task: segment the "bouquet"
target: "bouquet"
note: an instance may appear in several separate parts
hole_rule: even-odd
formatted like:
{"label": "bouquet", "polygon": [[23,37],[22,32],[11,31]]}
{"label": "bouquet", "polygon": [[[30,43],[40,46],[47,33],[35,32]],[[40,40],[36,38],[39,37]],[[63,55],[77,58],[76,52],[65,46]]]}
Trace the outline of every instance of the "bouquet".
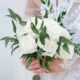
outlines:
{"label": "bouquet", "polygon": [[[39,16],[33,17],[26,21],[22,20],[22,18],[16,13],[12,10],[10,9],[8,9],[10,14],[8,15],[7,16],[11,18],[13,27],[13,31],[14,33],[13,37],[8,36],[1,39],[5,41],[5,46],[7,47],[9,42],[11,42],[11,50],[12,48],[11,55],[12,55],[14,51],[18,49],[19,47],[22,51],[23,55],[20,57],[27,60],[29,64],[31,64],[33,60],[34,59],[38,59],[41,66],[42,67],[46,68],[46,69],[50,70],[48,63],[50,61],[54,61],[55,58],[59,58],[63,60],[63,61],[67,60],[72,59],[72,58],[75,52],[76,53],[80,55],[80,44],[77,44],[73,42],[72,35],[74,35],[74,33],[72,33],[63,26],[62,21],[61,21],[63,17],[66,13],[64,10],[59,16],[57,20],[48,18],[48,10],[45,10],[45,14],[44,17]],[[50,11],[52,11],[52,5],[50,8]],[[45,4],[44,0],[42,0],[43,4]],[[48,5],[50,4],[48,1]],[[44,59],[45,57],[45,61],[44,63]]]}

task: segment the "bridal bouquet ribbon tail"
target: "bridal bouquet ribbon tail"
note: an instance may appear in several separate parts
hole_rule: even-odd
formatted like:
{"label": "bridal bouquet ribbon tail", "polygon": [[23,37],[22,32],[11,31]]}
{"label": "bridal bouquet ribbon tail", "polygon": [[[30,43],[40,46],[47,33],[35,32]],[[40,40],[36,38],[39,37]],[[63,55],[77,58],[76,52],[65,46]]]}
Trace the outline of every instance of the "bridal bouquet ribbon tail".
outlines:
{"label": "bridal bouquet ribbon tail", "polygon": [[[10,43],[12,51],[11,50],[11,54],[12,56],[13,52],[19,48],[20,48],[22,53],[23,53],[21,57],[22,58],[27,60],[29,64],[31,64],[33,60],[34,59],[38,59],[39,61],[39,65],[40,63],[41,67],[45,68],[50,71],[51,71],[49,67],[48,62],[52,61],[53,63],[55,59],[55,58],[59,58],[63,60],[63,61],[67,60],[72,59],[73,56],[75,52],[80,55],[80,44],[75,44],[73,41],[71,32],[62,26],[61,27],[62,23],[60,25],[61,18],[60,14],[57,21],[53,20],[55,19],[45,18],[41,18],[37,16],[35,17],[30,18],[29,20],[25,21],[17,14],[14,11],[10,9],[8,9],[9,11],[9,15],[6,15],[11,18],[12,23],[13,27],[13,32],[12,37],[8,36],[5,37],[0,40],[6,41],[5,42],[5,46],[7,47],[9,43]],[[64,16],[65,12],[62,12],[63,16]],[[37,78],[35,79],[35,76],[34,78],[35,80],[37,80]],[[39,80],[39,76],[37,76],[38,78]]]}

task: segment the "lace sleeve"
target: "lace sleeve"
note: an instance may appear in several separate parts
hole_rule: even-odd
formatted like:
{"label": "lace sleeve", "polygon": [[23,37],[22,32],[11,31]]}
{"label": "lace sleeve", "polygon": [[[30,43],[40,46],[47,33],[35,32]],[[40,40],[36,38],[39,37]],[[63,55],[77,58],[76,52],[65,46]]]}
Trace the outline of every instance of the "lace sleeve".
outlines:
{"label": "lace sleeve", "polygon": [[27,0],[26,10],[25,14],[26,12],[26,16],[31,16],[29,17],[34,16],[38,15],[39,17],[40,13],[40,9],[41,5],[40,0]]}
{"label": "lace sleeve", "polygon": [[80,23],[79,25],[80,21],[80,0],[73,0],[75,1],[71,2],[71,4],[68,9],[67,12],[67,14],[65,18],[64,23],[68,29],[72,29],[77,28],[75,29],[80,29]]}
{"label": "lace sleeve", "polygon": [[[75,1],[70,4],[72,5],[68,8],[67,12],[67,16],[65,17],[64,24],[66,27],[67,28],[74,32],[75,34],[73,37],[73,41],[75,41],[75,43],[80,43],[80,0],[75,0]],[[62,64],[60,65],[66,70],[71,69],[75,70],[73,68],[78,69],[79,67],[79,72],[80,70],[80,56],[76,54],[72,57],[74,58],[70,60],[65,62]],[[76,68],[76,67],[77,67],[77,68]]]}

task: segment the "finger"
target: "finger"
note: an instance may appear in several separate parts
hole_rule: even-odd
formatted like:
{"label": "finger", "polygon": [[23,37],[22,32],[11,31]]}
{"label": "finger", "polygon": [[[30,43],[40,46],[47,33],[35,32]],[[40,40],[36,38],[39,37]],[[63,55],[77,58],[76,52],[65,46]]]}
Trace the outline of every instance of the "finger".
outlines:
{"label": "finger", "polygon": [[34,70],[31,72],[38,73],[44,73],[45,72],[44,69],[40,68],[35,70]]}
{"label": "finger", "polygon": [[27,63],[26,59],[24,59],[23,58],[22,63],[25,67],[27,64]]}
{"label": "finger", "polygon": [[34,65],[30,65],[28,69],[31,70],[35,70],[41,68],[40,64],[36,64]]}
{"label": "finger", "polygon": [[44,69],[45,74],[46,73],[49,73],[52,72],[46,69]]}
{"label": "finger", "polygon": [[54,60],[58,63],[62,63],[64,61],[62,59],[58,58],[57,58]]}
{"label": "finger", "polygon": [[31,64],[32,65],[40,64],[39,63],[39,61],[37,60],[33,60]]}

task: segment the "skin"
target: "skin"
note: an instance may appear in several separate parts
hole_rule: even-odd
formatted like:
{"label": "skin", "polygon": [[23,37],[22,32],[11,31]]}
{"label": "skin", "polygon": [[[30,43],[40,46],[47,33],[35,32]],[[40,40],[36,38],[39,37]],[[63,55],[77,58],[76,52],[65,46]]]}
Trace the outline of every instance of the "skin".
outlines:
{"label": "skin", "polygon": [[26,13],[26,15],[33,16],[39,16],[40,14],[40,7],[41,5],[40,0],[27,0]]}
{"label": "skin", "polygon": [[55,62],[48,62],[49,67],[51,70],[52,71],[48,71],[47,69],[41,67],[39,63],[38,59],[32,61],[32,62],[29,66],[28,63],[25,59],[22,60],[22,64],[26,67],[27,64],[28,66],[28,68],[27,69],[35,73],[46,73],[57,72],[55,73],[60,72],[64,70],[58,65],[63,62],[61,59],[57,58],[56,57]]}
{"label": "skin", "polygon": [[[39,9],[40,10],[40,6],[41,6],[40,0],[35,0],[37,1],[33,0],[27,0],[27,4],[26,8],[27,10],[26,15],[33,16],[40,15],[40,11],[38,11],[33,10],[35,9]],[[43,72],[47,73],[50,73],[50,71],[49,71],[44,68],[43,68],[39,65],[39,61],[37,60],[33,60],[31,64],[27,66],[29,67],[27,69],[35,73],[45,73]],[[58,65],[63,62],[61,59],[57,58],[55,59],[56,63],[54,62],[48,62],[49,67],[51,70],[51,72],[60,72],[64,70]],[[26,68],[26,66],[28,63],[24,58],[22,61],[22,63]],[[31,10],[30,11],[30,9],[31,9]]]}

